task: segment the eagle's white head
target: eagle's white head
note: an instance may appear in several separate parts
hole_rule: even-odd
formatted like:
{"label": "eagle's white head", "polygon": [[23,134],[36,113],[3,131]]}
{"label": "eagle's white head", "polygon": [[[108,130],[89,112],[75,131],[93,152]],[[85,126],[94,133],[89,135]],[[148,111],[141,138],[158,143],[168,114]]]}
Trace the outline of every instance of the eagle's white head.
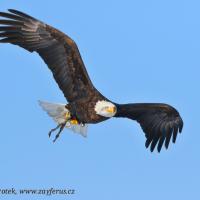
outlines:
{"label": "eagle's white head", "polygon": [[98,100],[95,106],[95,108],[96,114],[106,117],[111,118],[109,117],[113,117],[116,114],[117,110],[116,106],[113,103],[103,100],[99,101]]}

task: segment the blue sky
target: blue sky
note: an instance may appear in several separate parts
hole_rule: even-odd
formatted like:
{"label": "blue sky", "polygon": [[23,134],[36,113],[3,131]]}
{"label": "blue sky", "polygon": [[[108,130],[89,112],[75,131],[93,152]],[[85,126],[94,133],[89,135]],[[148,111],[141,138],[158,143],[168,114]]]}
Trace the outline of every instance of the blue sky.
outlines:
{"label": "blue sky", "polygon": [[[1,138],[0,143],[1,158],[0,173],[0,188],[43,188],[47,189],[52,187],[56,189],[71,188],[76,189],[76,194],[68,197],[60,195],[48,197],[44,196],[12,196],[12,199],[77,199],[86,200],[90,199],[101,200],[113,199],[117,200],[148,199],[158,200],[177,199],[200,199],[199,187],[200,183],[199,128],[199,107],[200,97],[199,93],[200,55],[200,2],[196,0],[169,0],[165,1],[153,0],[94,1],[90,0],[58,1],[44,1],[8,0],[0,2],[1,11],[11,8],[22,10],[66,33],[74,39],[78,45],[89,74],[94,84],[102,93],[113,101],[122,103],[133,102],[162,102],[170,104],[178,109],[184,121],[183,133],[179,135],[176,145],[170,145],[169,151],[164,149],[161,153],[151,153],[144,148],[145,138],[139,125],[134,121],[123,119],[112,119],[100,124],[89,126],[89,138],[85,139],[66,130],[58,141],[54,145],[47,135],[48,131],[55,126],[54,122],[42,111],[37,102],[39,99],[54,102],[66,102],[61,92],[52,77],[51,73],[37,54],[31,54],[15,46],[9,45],[0,45],[1,62],[0,85],[1,96],[0,103]],[[0,195],[0,199],[11,199],[11,197]]]}

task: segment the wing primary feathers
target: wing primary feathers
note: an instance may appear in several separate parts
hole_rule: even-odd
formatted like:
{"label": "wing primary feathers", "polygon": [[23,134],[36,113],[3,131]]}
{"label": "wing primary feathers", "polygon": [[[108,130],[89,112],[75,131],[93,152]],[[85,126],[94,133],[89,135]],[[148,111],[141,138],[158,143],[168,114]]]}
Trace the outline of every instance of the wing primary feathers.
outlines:
{"label": "wing primary feathers", "polygon": [[20,33],[16,32],[0,32],[0,37],[17,37],[20,36],[18,37],[22,36]]}
{"label": "wing primary feathers", "polygon": [[183,121],[180,117],[179,119],[179,133],[181,133],[183,128]]}
{"label": "wing primary feathers", "polygon": [[17,37],[11,37],[7,38],[4,38],[0,40],[0,43],[18,43],[19,42],[19,38]]}
{"label": "wing primary feathers", "polygon": [[0,26],[0,31],[3,31],[10,32],[18,30],[19,32],[20,28],[19,26],[12,27],[14,26]]}
{"label": "wing primary feathers", "polygon": [[157,123],[160,122],[157,118],[153,118],[155,119],[151,122],[154,123],[150,125],[152,126],[149,126],[148,130],[146,131],[146,135],[147,139],[145,145],[145,146],[147,149],[153,140],[155,136],[155,130],[157,126]]}
{"label": "wing primary feathers", "polygon": [[160,152],[165,141],[167,137],[167,124],[166,123],[162,123],[162,125],[160,127],[161,135],[158,145],[157,149],[159,153],[160,153]]}
{"label": "wing primary feathers", "polygon": [[160,124],[161,126],[162,122],[161,120],[156,126],[154,131],[154,135],[150,148],[151,152],[153,152],[158,142],[161,135]]}
{"label": "wing primary feathers", "polygon": [[157,149],[160,154],[161,149],[166,138],[166,132],[165,125],[164,121],[160,127],[161,135],[161,136],[158,143]]}
{"label": "wing primary feathers", "polygon": [[160,152],[161,150],[164,142],[165,140],[165,135],[162,135],[158,143],[157,149],[160,154]]}
{"label": "wing primary feathers", "polygon": [[166,149],[168,149],[170,141],[172,134],[173,127],[170,126],[170,124],[169,122],[166,126],[166,136],[165,145]]}
{"label": "wing primary feathers", "polygon": [[38,20],[36,19],[35,18],[20,11],[13,9],[8,9],[9,12],[13,13],[22,17],[34,20]]}
{"label": "wing primary feathers", "polygon": [[13,14],[2,12],[0,12],[0,16],[6,18],[12,19],[18,21],[29,21],[25,18],[23,18],[19,16]]}
{"label": "wing primary feathers", "polygon": [[175,122],[173,132],[173,137],[172,142],[175,143],[176,141],[177,136],[178,132],[178,126]]}
{"label": "wing primary feathers", "polygon": [[168,149],[171,138],[172,138],[172,142],[175,143],[177,137],[178,131],[181,132],[183,127],[183,122],[177,110],[173,107],[169,105],[160,103],[137,103],[133,104],[123,104],[121,105],[117,104],[117,112],[116,117],[126,117],[130,119],[135,120],[140,124],[145,134],[146,138],[145,146],[148,148],[150,147],[150,150],[152,153],[157,145],[157,147],[158,152],[160,152],[164,144],[165,148]]}
{"label": "wing primary feathers", "polygon": [[24,25],[23,22],[19,21],[7,20],[3,20],[5,19],[1,20],[0,19],[0,24],[9,25],[16,25],[23,26]]}
{"label": "wing primary feathers", "polygon": [[37,52],[48,66],[52,73],[59,87],[62,91],[69,103],[77,100],[91,96],[95,96],[97,94],[102,97],[102,96],[94,87],[85,68],[83,61],[79,52],[78,48],[75,43],[70,37],[58,30],[36,19],[31,16],[19,11],[12,9],[8,9],[9,13],[5,12],[0,12],[0,43],[11,43],[19,46],[31,52]]}

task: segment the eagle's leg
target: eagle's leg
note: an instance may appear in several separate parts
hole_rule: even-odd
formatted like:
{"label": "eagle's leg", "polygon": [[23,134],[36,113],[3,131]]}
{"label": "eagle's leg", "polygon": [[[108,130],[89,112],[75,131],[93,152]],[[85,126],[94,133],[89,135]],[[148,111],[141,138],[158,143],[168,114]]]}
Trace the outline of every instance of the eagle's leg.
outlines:
{"label": "eagle's leg", "polygon": [[57,124],[59,125],[55,128],[51,129],[49,133],[48,134],[49,137],[51,137],[51,134],[59,128],[61,127],[61,124]]}
{"label": "eagle's leg", "polygon": [[54,142],[58,139],[66,124],[66,122],[61,124],[60,125],[60,129],[58,133],[56,135],[54,140],[52,141]]}

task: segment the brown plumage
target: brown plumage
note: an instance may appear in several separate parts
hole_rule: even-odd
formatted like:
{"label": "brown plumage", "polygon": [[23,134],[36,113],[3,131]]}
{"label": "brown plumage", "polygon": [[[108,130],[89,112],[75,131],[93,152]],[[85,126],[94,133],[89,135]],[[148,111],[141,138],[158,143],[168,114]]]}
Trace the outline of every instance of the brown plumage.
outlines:
{"label": "brown plumage", "polygon": [[[0,16],[12,19],[10,20],[0,20],[0,24],[4,24],[9,26],[0,26],[0,37],[5,37],[0,41],[6,43],[10,43],[18,45],[31,52],[35,51],[41,56],[52,72],[54,77],[60,88],[69,102],[73,102],[78,99],[86,97],[95,90],[91,82],[86,70],[78,49],[74,41],[66,35],[52,27],[45,24],[36,19],[18,11],[14,10],[9,10],[12,14],[4,13],[0,13]],[[79,75],[77,78],[77,74]]]}
{"label": "brown plumage", "polygon": [[156,103],[135,103],[137,104],[132,104],[118,105],[118,111],[116,115],[116,117],[126,117],[130,119],[135,120],[139,123],[140,123],[141,127],[143,130],[147,139],[145,145],[147,149],[150,145],[150,150],[153,151],[156,145],[159,153],[161,149],[164,143],[165,143],[166,150],[168,148],[171,137],[173,137],[172,141],[173,141],[174,144],[176,141],[177,133],[182,131],[183,126],[183,122],[177,110],[171,106],[166,104]]}
{"label": "brown plumage", "polygon": [[[67,99],[69,104],[66,105],[67,110],[68,108],[73,118],[77,119],[78,122],[83,124],[88,123],[97,123],[110,118],[108,118],[97,114],[94,108],[97,102],[103,100],[110,101],[100,93],[93,85],[89,77],[80,54],[77,46],[73,40],[68,36],[56,29],[26,14],[16,10],[9,9],[10,13],[0,12],[0,16],[7,19],[0,19],[0,33],[1,43],[11,43],[19,46],[31,52],[37,52],[47,65],[52,72],[55,80]],[[176,109],[166,104],[152,104],[148,103],[144,104],[128,104],[122,105],[111,102],[116,106],[117,111],[114,117],[126,117],[139,122],[146,136],[146,147],[150,146],[151,152],[157,146],[159,153],[164,143],[166,148],[168,148],[171,138],[175,144],[177,133],[182,131],[183,122],[179,114]]]}

